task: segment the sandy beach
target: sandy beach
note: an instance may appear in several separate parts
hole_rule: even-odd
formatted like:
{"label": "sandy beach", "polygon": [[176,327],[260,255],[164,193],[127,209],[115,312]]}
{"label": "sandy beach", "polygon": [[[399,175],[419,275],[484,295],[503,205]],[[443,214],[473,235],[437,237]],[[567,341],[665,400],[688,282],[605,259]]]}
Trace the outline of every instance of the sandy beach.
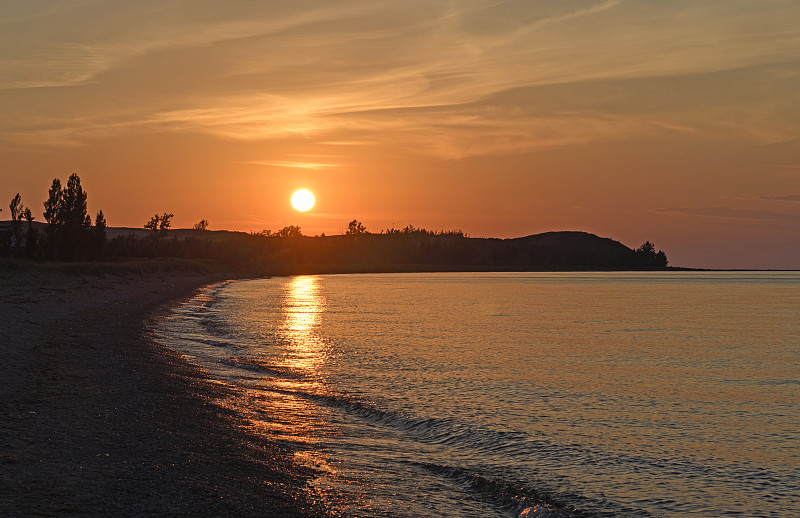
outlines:
{"label": "sandy beach", "polygon": [[171,304],[191,295],[198,288],[225,277],[215,274],[173,272],[102,275],[25,269],[2,273],[0,286],[0,346],[0,515],[5,516],[257,516],[324,516],[301,490],[312,473],[293,462],[292,452],[279,443],[243,434],[234,417],[215,403],[222,391],[176,354],[159,346],[148,335],[148,324]]}

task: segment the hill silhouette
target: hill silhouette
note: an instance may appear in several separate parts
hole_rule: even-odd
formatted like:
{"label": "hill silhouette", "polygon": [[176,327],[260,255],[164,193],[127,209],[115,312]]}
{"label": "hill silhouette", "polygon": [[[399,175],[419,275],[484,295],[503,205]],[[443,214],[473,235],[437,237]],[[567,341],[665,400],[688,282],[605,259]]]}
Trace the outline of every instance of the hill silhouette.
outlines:
{"label": "hill silhouette", "polygon": [[[615,240],[580,231],[556,231],[509,239],[465,237],[462,233],[450,232],[437,233],[419,229],[393,232],[311,237],[303,236],[295,226],[293,232],[272,234],[188,229],[170,229],[166,234],[140,228],[107,227],[108,241],[104,248],[102,260],[169,257],[208,260],[232,269],[264,274],[389,272],[420,271],[566,271],[663,269],[667,267],[666,255],[655,250],[650,242],[635,250]],[[0,230],[7,225],[0,221]]]}
{"label": "hill silhouette", "polygon": [[[120,235],[109,242],[108,251],[112,256],[152,257],[167,256],[210,259],[238,268],[275,273],[344,273],[367,272],[446,271],[626,270],[666,268],[666,255],[660,264],[654,261],[654,252],[641,253],[611,239],[576,231],[550,232],[512,239],[470,238],[454,233],[434,233],[418,229],[408,232],[310,237],[295,234],[285,235],[249,234],[238,232],[181,230],[170,230],[170,237],[165,239]],[[118,234],[116,229],[110,228],[109,235]]]}
{"label": "hill silhouette", "polygon": [[356,219],[350,221],[344,235],[309,237],[303,235],[299,226],[290,225],[275,232],[268,230],[248,233],[208,230],[209,220],[202,219],[191,229],[172,229],[172,212],[155,213],[141,228],[109,227],[102,210],[98,211],[93,221],[87,210],[87,194],[77,173],[72,173],[65,184],[55,177],[43,205],[45,223],[39,222],[17,192],[9,204],[11,221],[0,222],[0,256],[37,260],[74,262],[139,258],[173,258],[211,261],[228,268],[267,274],[427,271],[506,271],[662,269],[667,267],[667,256],[648,241],[634,250],[614,240],[579,231],[548,232],[514,239],[469,238],[460,230],[432,231],[410,225],[402,229],[391,228],[372,234]]}
{"label": "hill silhouette", "polygon": [[580,231],[561,231],[559,232],[549,232],[506,240],[503,245],[507,250],[507,259],[518,266],[545,268],[611,268],[635,265],[635,251],[615,240]]}

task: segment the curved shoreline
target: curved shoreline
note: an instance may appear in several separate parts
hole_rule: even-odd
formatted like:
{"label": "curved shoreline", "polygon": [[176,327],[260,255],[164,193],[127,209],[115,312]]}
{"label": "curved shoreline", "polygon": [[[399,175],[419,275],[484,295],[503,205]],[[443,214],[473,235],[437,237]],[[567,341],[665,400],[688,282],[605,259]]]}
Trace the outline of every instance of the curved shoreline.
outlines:
{"label": "curved shoreline", "polygon": [[68,275],[46,272],[18,272],[0,285],[0,339],[3,349],[0,380],[0,516],[17,516],[70,514],[88,516],[254,516],[316,516],[328,514],[302,490],[313,473],[295,463],[290,449],[271,439],[249,437],[241,432],[235,417],[214,402],[224,389],[207,382],[206,375],[151,339],[147,327],[172,304],[188,297],[207,284],[228,278],[222,275],[175,272],[120,276]]}

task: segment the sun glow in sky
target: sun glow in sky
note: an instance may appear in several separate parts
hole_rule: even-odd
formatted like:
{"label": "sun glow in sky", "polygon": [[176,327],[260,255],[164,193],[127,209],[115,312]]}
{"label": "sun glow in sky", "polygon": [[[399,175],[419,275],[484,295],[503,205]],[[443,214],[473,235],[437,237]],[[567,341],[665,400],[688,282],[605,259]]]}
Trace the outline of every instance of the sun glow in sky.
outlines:
{"label": "sun glow in sky", "polygon": [[[17,191],[41,222],[41,204],[53,179],[79,173],[93,213],[102,208],[110,225],[141,227],[153,213],[174,212],[173,227],[188,227],[205,217],[214,229],[257,231],[299,224],[305,234],[335,234],[356,217],[372,231],[409,224],[434,229],[460,229],[473,236],[514,237],[552,230],[583,230],[619,240],[633,248],[648,239],[667,252],[673,265],[704,267],[800,268],[800,3],[796,0],[667,0],[656,2],[613,0],[424,2],[416,0],[279,2],[159,0],[128,2],[30,0],[0,3],[0,200],[4,207]],[[287,205],[285,196],[300,184],[319,194],[325,205],[301,214]]]}
{"label": "sun glow in sky", "polygon": [[291,202],[292,206],[297,210],[303,212],[310,210],[314,205],[315,201],[315,197],[310,191],[303,189],[297,191],[292,195]]}

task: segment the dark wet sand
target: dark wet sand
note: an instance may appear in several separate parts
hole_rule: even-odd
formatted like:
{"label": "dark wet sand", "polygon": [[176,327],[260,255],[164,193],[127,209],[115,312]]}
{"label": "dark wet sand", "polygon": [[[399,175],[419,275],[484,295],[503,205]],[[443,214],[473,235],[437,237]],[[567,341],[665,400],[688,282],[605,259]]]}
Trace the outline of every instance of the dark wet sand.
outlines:
{"label": "dark wet sand", "polygon": [[279,443],[242,433],[234,417],[213,402],[224,390],[207,382],[201,372],[181,360],[178,355],[155,344],[148,336],[146,324],[173,302],[189,296],[198,288],[221,278],[206,274],[178,273],[138,274],[124,276],[68,275],[46,272],[16,272],[0,280],[0,516],[319,516],[325,511],[314,506],[300,489],[312,474],[293,463],[291,452]]}

